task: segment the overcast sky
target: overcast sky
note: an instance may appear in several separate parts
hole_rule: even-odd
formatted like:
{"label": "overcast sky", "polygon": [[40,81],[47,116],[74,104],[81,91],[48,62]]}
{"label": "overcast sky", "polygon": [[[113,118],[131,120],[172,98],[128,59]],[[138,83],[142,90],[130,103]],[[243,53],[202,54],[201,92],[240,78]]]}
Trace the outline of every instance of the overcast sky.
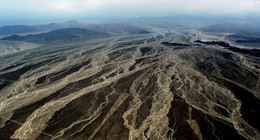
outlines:
{"label": "overcast sky", "polygon": [[242,15],[255,14],[260,15],[260,0],[0,0],[0,19],[11,18],[29,18],[64,17],[128,17],[151,16],[160,16],[183,15],[208,15]]}

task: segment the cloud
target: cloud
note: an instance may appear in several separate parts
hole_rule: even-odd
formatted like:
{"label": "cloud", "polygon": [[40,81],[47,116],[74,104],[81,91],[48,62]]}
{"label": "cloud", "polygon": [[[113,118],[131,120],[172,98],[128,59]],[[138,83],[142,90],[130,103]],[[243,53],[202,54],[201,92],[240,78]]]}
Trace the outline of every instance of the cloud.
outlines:
{"label": "cloud", "polygon": [[41,14],[72,15],[101,16],[115,15],[121,16],[125,15],[132,16],[160,15],[182,14],[192,14],[197,13],[204,14],[235,14],[255,12],[260,12],[260,0],[0,0],[1,5],[0,6],[2,13],[15,13],[20,14],[24,12],[31,13]]}

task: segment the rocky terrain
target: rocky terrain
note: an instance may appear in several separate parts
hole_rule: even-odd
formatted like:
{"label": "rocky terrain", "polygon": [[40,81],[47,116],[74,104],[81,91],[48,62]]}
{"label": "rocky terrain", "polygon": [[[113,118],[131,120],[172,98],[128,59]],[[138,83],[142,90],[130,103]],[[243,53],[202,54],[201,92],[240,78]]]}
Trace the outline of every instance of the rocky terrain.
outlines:
{"label": "rocky terrain", "polygon": [[49,44],[30,50],[8,55],[0,56],[0,139],[97,139],[101,140],[106,139],[144,139],[201,140],[223,140],[234,139],[238,140],[248,139],[255,140],[260,139],[260,99],[260,57],[251,52],[259,52],[259,49],[245,48],[241,49],[239,45],[234,43],[223,36],[206,34],[195,30],[182,30],[169,33],[161,33],[117,36],[87,40],[81,39],[64,43]]}
{"label": "rocky terrain", "polygon": [[31,49],[41,46],[40,44],[31,43],[22,41],[13,41],[1,40],[0,43],[0,56],[3,55],[9,54],[17,52]]}

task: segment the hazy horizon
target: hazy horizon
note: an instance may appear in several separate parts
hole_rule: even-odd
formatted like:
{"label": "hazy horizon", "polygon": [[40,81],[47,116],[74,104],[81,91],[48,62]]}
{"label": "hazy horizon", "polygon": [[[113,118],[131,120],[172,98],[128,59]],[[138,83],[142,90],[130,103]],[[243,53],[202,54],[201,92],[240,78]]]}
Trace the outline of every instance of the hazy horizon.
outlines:
{"label": "hazy horizon", "polygon": [[115,0],[49,0],[42,1],[38,0],[23,0],[25,1],[16,0],[2,1],[0,6],[1,10],[0,17],[1,25],[18,24],[32,24],[52,22],[56,21],[77,20],[118,20],[134,18],[139,17],[150,17],[173,16],[214,16],[219,17],[224,16],[245,17],[252,16],[256,17],[260,17],[260,0],[231,0],[227,1],[221,0],[184,0],[180,1],[172,0],[162,0],[158,1],[154,0],[144,0],[140,1],[136,0],[127,0],[123,1]]}

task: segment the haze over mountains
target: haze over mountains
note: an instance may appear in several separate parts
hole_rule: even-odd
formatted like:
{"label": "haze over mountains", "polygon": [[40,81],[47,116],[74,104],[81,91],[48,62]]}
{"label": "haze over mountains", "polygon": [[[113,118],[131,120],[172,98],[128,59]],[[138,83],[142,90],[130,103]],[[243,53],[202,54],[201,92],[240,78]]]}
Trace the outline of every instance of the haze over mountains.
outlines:
{"label": "haze over mountains", "polygon": [[12,25],[0,27],[0,35],[8,35],[24,33],[32,33],[36,32],[49,31],[59,29],[65,28],[80,27],[84,25],[74,20],[73,20],[62,23],[54,23],[39,25]]}
{"label": "haze over mountains", "polygon": [[[18,26],[7,26],[1,27],[0,32],[3,35],[7,35],[11,33],[15,35],[8,36],[7,37],[3,37],[2,40],[21,41],[25,41],[37,43],[41,43],[53,41],[61,41],[81,38],[90,39],[109,36],[122,35],[132,35],[145,34],[149,34],[149,29],[131,24],[125,23],[114,23],[98,24],[94,24],[88,25],[74,21],[67,21],[69,22],[61,23],[54,23],[45,25],[31,26],[26,26],[22,25]],[[17,35],[15,34],[20,34],[18,33],[28,34],[30,35]],[[46,32],[47,31],[51,29],[53,29],[52,31]],[[45,33],[36,33],[40,31]],[[24,27],[26,28],[20,28],[22,27],[20,26]],[[12,30],[9,29],[11,28]]]}
{"label": "haze over mountains", "polygon": [[137,34],[141,33],[144,28],[145,27],[140,27],[132,24],[120,22],[114,23],[107,23],[93,24],[81,23],[74,20],[73,20],[62,23],[54,23],[39,25],[13,25],[0,27],[0,35],[6,35],[19,34],[23,33],[23,34],[27,33],[32,33],[43,32],[60,29],[69,28],[85,28],[91,30],[100,32],[104,32],[116,34]]}
{"label": "haze over mountains", "polygon": [[[0,48],[1,52],[1,55],[29,49],[32,47],[19,47],[19,45],[13,45],[16,44],[23,44],[27,42],[36,43],[34,46],[41,46],[38,44],[42,44],[69,41],[80,39],[84,39],[88,40],[121,35],[129,35],[150,34],[151,29],[140,26],[134,24],[126,23],[114,23],[92,24],[88,25],[86,24],[80,23],[76,21],[69,21],[62,23],[55,23],[44,25],[35,25],[27,26],[23,25],[15,26],[7,26],[1,27],[0,32],[3,36],[1,39],[0,45],[4,46]],[[15,41],[18,43],[7,43],[9,41]],[[9,35],[11,33],[14,35]]]}
{"label": "haze over mountains", "polygon": [[104,37],[109,36],[109,35],[103,32],[99,32],[93,31],[87,29],[79,28],[64,28],[66,29],[61,29],[55,30],[45,33],[35,34],[23,36],[15,35],[9,36],[11,37],[6,37],[2,38],[2,40],[21,41],[25,41],[38,43],[42,42],[42,43],[46,42],[57,41],[62,41],[75,39],[80,38],[86,38],[91,39],[100,37]]}

